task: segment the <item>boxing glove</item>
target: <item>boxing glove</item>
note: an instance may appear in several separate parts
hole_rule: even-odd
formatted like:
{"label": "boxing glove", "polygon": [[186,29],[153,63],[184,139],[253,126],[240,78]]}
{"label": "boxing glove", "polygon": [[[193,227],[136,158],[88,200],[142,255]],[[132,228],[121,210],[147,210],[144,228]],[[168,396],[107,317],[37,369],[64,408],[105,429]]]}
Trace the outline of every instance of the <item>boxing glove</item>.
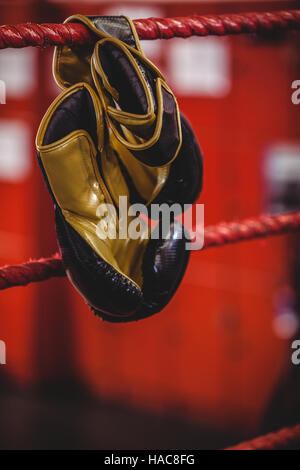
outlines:
{"label": "boxing glove", "polygon": [[[94,312],[106,320],[114,322],[132,321],[147,317],[159,312],[167,305],[177,290],[185,271],[190,253],[185,249],[186,237],[185,232],[181,224],[175,220],[171,220],[164,234],[161,234],[161,220],[153,231],[142,218],[128,216],[128,233],[131,223],[139,226],[138,236],[121,235],[120,220],[116,211],[112,195],[103,175],[106,171],[101,164],[103,160],[110,161],[111,165],[118,165],[119,159],[117,152],[112,146],[104,118],[102,105],[95,91],[86,83],[79,83],[68,88],[55,100],[46,113],[41,123],[37,136],[38,160],[49,191],[53,199],[55,210],[55,220],[59,246],[68,277]],[[129,194],[130,190],[123,180],[117,192],[123,195]],[[115,186],[119,186],[116,179]]]}

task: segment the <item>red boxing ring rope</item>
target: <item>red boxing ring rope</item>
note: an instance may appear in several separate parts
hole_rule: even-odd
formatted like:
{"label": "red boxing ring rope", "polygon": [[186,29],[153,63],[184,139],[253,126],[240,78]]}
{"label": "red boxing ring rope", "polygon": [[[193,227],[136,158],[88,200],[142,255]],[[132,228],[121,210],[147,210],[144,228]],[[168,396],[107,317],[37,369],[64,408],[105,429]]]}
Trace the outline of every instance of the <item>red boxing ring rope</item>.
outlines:
{"label": "red boxing ring rope", "polygon": [[[211,247],[221,246],[254,239],[296,231],[300,229],[300,211],[297,212],[268,216],[263,215],[256,218],[248,219],[241,221],[235,221],[227,223],[223,222],[215,226],[210,226],[205,229],[204,242],[204,249]],[[63,264],[59,255],[57,253],[51,257],[32,260],[22,264],[13,266],[5,266],[0,269],[0,291],[15,286],[23,286],[33,282],[39,282],[54,277],[61,277],[65,275]]]}
{"label": "red boxing ring rope", "polygon": [[[186,38],[192,36],[201,36],[216,35],[221,36],[234,34],[255,33],[267,33],[295,29],[300,30],[300,10],[288,10],[282,11],[217,15],[198,15],[183,17],[138,19],[133,21],[140,39],[148,40],[159,39],[169,39],[175,37]],[[0,26],[0,49],[9,48],[20,48],[30,46],[37,46],[41,47],[59,45],[83,45],[92,41],[92,35],[83,24],[76,23],[60,24],[41,24],[28,23],[24,24]]]}
{"label": "red boxing ring rope", "polygon": [[[191,36],[226,35],[249,33],[268,33],[292,30],[300,30],[300,9],[274,12],[246,13],[223,15],[212,15],[169,18],[156,18],[140,19],[133,21],[140,39],[169,39],[175,37],[187,38]],[[93,38],[89,30],[82,24],[77,23],[59,24],[39,24],[27,23],[25,24],[0,26],[0,49],[11,48],[20,48],[30,46],[38,46],[42,47],[60,45],[78,46],[91,43]],[[219,246],[296,231],[300,229],[300,211],[292,213],[258,217],[235,222],[223,223],[205,228],[204,249],[215,246]],[[21,265],[0,267],[0,290],[62,276],[66,274],[60,255],[58,253],[50,257],[37,260],[31,260]],[[277,450],[296,447],[300,449],[300,423],[299,425],[262,436],[226,449],[227,450]]]}
{"label": "red boxing ring rope", "polygon": [[284,428],[279,431],[255,438],[255,439],[241,443],[235,446],[229,447],[224,450],[285,450],[290,447],[292,450],[300,448],[300,424],[293,427],[288,428]]}

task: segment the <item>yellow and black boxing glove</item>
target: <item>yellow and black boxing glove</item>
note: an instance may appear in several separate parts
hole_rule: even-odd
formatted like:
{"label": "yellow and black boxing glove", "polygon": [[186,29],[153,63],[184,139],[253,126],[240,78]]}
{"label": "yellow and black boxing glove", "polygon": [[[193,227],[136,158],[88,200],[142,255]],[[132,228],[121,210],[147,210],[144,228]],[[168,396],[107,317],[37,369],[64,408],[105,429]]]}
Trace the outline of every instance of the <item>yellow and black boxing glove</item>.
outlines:
{"label": "yellow and black boxing glove", "polygon": [[[125,224],[126,233],[116,210],[110,188],[107,184],[104,175],[105,171],[101,162],[105,161],[111,164],[110,173],[116,175],[120,174],[119,157],[108,138],[102,105],[96,92],[86,83],[78,83],[65,90],[54,102],[47,111],[41,123],[37,136],[38,160],[49,191],[54,201],[56,229],[60,249],[68,277],[94,312],[107,321],[120,322],[137,320],[150,316],[162,310],[174,295],[184,274],[189,258],[189,252],[185,248],[186,238],[182,224],[172,219],[164,230],[160,220],[155,230],[151,231],[147,223],[141,218],[129,216]],[[115,186],[120,195],[130,195],[130,189],[123,180],[118,181],[115,176]],[[138,236],[130,236],[130,223],[138,226]]]}
{"label": "yellow and black boxing glove", "polygon": [[[165,231],[161,219],[153,235],[146,223],[140,219],[140,232],[138,237],[125,236],[114,208],[118,208],[120,196],[126,196],[129,202],[187,204],[193,203],[200,191],[202,182],[202,159],[199,147],[188,121],[181,115],[180,121],[183,137],[178,154],[170,158],[169,164],[155,166],[144,163],[134,153],[127,141],[122,141],[122,135],[108,126],[115,122],[131,140],[137,131],[146,139],[151,125],[141,119],[126,127],[125,110],[120,108],[126,106],[124,88],[137,107],[138,98],[143,103],[144,98],[138,94],[134,98],[128,90],[139,90],[139,86],[132,87],[132,69],[136,69],[136,62],[146,64],[147,59],[139,60],[134,52],[129,55],[125,47],[107,37],[112,32],[129,41],[128,46],[133,47],[136,38],[130,21],[123,17],[115,18],[94,18],[78,17],[88,24],[106,25],[104,31],[98,31],[95,41],[118,44],[110,50],[105,48],[109,63],[122,70],[122,86],[112,70],[107,69],[107,90],[99,73],[99,51],[90,46],[72,49],[65,46],[56,50],[54,60],[54,72],[58,82],[64,91],[50,107],[42,121],[37,138],[38,157],[44,177],[55,204],[55,218],[59,245],[69,278],[95,312],[108,321],[131,321],[149,316],[162,310],[176,292],[185,271],[189,256],[185,248],[185,234],[181,224],[173,220]],[[145,83],[154,91],[156,68],[146,65],[143,71],[150,70],[154,73],[139,85],[144,88]],[[148,103],[157,111],[155,97],[152,91],[148,96]],[[153,114],[148,113],[152,124],[157,120],[157,112]],[[111,122],[109,113],[117,115]],[[115,84],[118,95],[111,88]],[[128,223],[135,222],[132,216]],[[143,149],[139,148],[141,158]]]}
{"label": "yellow and black boxing glove", "polygon": [[[183,115],[178,113],[178,106],[175,98],[160,72],[144,55],[134,26],[130,19],[123,16],[117,17],[86,17],[82,15],[74,15],[65,21],[82,22],[90,29],[95,39],[93,44],[77,47],[62,46],[55,49],[53,67],[55,78],[62,90],[80,81],[88,83],[96,89],[102,102],[105,116],[109,126],[111,144],[119,155],[121,172],[118,178],[125,180],[131,189],[131,203],[142,202],[147,205],[151,203],[177,205],[184,209],[184,204],[189,205],[196,201],[201,191],[203,170],[202,155],[191,125]],[[105,176],[117,205],[119,195],[114,188],[115,174],[107,171]]]}

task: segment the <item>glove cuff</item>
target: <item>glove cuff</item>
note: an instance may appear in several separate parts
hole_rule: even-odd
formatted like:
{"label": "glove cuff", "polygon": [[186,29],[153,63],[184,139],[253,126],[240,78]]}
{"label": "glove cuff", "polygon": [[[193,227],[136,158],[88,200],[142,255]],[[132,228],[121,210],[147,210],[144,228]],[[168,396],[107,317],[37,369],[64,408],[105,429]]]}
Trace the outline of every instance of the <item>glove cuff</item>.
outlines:
{"label": "glove cuff", "polygon": [[63,23],[82,23],[90,30],[93,36],[93,41],[89,44],[80,47],[60,46],[55,47],[53,62],[53,73],[55,80],[59,87],[63,90],[79,82],[85,82],[93,87],[93,81],[91,76],[90,65],[91,58],[96,42],[100,39],[110,37],[117,37],[128,45],[142,52],[138,35],[132,20],[124,16],[87,16],[76,14],[67,18]]}

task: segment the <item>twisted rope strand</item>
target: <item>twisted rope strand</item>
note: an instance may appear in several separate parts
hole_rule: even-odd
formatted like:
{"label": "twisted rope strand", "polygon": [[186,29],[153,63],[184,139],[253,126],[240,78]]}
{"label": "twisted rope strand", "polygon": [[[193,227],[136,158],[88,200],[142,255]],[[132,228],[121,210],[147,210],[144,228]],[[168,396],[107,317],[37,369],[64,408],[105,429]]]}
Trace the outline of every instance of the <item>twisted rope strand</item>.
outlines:
{"label": "twisted rope strand", "polygon": [[223,15],[208,15],[200,16],[196,15],[188,17],[162,18],[152,18],[134,21],[138,33],[141,39],[169,39],[175,37],[179,37],[186,38],[194,35],[199,36],[218,35],[220,36],[232,34],[255,33],[276,31],[290,29],[300,29],[300,10],[289,11],[285,11],[254,13],[246,13]]}
{"label": "twisted rope strand", "polygon": [[[272,32],[295,29],[300,29],[300,10],[288,10],[272,12],[246,13],[219,15],[196,15],[184,17],[138,19],[133,21],[140,39],[146,40],[161,39],[169,39],[175,37],[186,38],[192,36],[201,36],[216,35],[220,36],[236,34]],[[82,24],[77,23],[57,24],[43,24],[25,23],[27,24],[7,25],[0,26],[0,49],[9,48],[20,48],[30,46],[37,46],[42,47],[58,45],[80,46],[92,42],[92,36],[89,30]]]}
{"label": "twisted rope strand", "polygon": [[271,216],[263,215],[256,218],[245,219],[244,221],[222,222],[215,226],[209,226],[205,228],[205,238],[204,249],[210,247],[224,245],[268,236],[277,235],[288,232],[298,230],[300,226],[300,211],[296,212]]}
{"label": "twisted rope strand", "polygon": [[[231,222],[227,223],[223,222],[215,226],[210,226],[205,229],[205,238],[204,249],[211,247],[215,247],[269,236],[278,235],[299,230],[300,226],[300,210],[298,212],[268,216],[263,215],[256,218],[246,219],[242,221]],[[5,266],[0,269],[0,291],[15,286],[23,286],[33,282],[37,282],[49,279],[53,277],[61,277],[65,275],[63,264],[59,254],[55,253],[52,257],[29,261],[23,264],[12,266]]]}
{"label": "twisted rope strand", "polygon": [[48,258],[41,258],[37,260],[30,260],[27,262],[19,265],[11,266],[4,266],[0,268],[0,291],[11,287],[20,286],[24,286],[30,283],[43,281],[55,277],[60,277],[65,276],[65,269],[58,253]]}
{"label": "twisted rope strand", "polygon": [[288,428],[284,428],[279,431],[267,434],[268,435],[261,436],[250,441],[243,442],[235,446],[229,447],[224,450],[283,450],[289,448],[300,449],[300,424],[293,427]]}

